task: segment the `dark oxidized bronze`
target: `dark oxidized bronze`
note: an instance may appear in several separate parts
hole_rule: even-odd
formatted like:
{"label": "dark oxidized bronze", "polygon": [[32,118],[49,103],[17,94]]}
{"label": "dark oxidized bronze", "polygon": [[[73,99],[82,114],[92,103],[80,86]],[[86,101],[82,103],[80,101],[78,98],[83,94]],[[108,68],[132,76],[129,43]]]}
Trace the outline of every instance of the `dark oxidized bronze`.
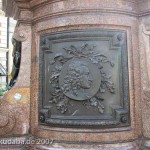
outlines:
{"label": "dark oxidized bronze", "polygon": [[10,90],[16,82],[17,80],[17,78],[19,73],[21,58],[21,42],[16,40],[16,39],[13,38],[12,40],[13,48],[13,65],[11,73],[12,79],[10,81],[8,88]]}
{"label": "dark oxidized bronze", "polygon": [[71,127],[94,127],[98,128],[105,127],[129,126],[129,104],[128,81],[128,66],[127,57],[126,36],[126,32],[122,31],[102,30],[75,30],[73,31],[60,32],[41,36],[40,45],[40,86],[39,97],[39,119],[42,124],[48,124],[52,126]]}

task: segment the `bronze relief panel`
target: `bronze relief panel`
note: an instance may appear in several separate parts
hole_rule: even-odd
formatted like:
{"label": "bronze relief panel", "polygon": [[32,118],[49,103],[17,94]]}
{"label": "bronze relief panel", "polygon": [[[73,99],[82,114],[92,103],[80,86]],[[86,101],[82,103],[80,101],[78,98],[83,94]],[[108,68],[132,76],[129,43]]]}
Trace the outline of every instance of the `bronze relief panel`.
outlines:
{"label": "bronze relief panel", "polygon": [[40,37],[40,69],[39,114],[39,120],[41,124],[47,124],[52,126],[75,127],[108,127],[129,126],[129,104],[128,81],[128,68],[126,40],[126,32],[122,31],[104,30],[75,30],[69,31],[47,34]]}

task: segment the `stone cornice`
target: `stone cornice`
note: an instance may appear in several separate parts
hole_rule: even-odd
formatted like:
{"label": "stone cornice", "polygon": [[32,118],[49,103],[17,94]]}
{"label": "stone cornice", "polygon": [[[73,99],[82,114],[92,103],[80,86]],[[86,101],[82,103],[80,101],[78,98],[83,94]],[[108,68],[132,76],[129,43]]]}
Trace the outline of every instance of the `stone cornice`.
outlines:
{"label": "stone cornice", "polygon": [[[17,20],[21,22],[25,22],[29,24],[50,16],[51,17],[59,15],[67,14],[82,13],[91,13],[95,12],[102,13],[109,13],[120,14],[137,17],[141,17],[145,16],[150,15],[150,1],[148,0],[119,0],[115,3],[114,4],[114,0],[110,0],[109,3],[107,1],[103,0],[96,0],[95,4],[97,3],[100,5],[93,5],[94,3],[92,5],[86,6],[86,9],[84,9],[84,5],[79,1],[74,1],[75,4],[73,8],[73,6],[66,6],[66,2],[68,3],[69,0],[48,0],[50,1],[44,0],[2,0],[3,6],[4,7],[2,7],[4,11],[6,16],[12,17]],[[38,14],[38,9],[41,9],[41,7],[45,9],[42,14]],[[80,4],[82,5],[80,8]]]}

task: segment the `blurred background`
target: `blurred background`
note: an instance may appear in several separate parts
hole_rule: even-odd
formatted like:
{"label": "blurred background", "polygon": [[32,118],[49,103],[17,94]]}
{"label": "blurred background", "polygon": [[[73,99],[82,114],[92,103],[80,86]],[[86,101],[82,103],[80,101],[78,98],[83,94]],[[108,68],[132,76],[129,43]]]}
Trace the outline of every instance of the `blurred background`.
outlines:
{"label": "blurred background", "polygon": [[0,0],[0,89],[5,88],[9,84],[10,80],[9,75],[12,69],[13,63],[13,59],[12,55],[13,49],[12,40],[14,29],[16,25],[16,21],[13,18],[5,17],[4,11],[3,13],[2,8],[2,0]]}

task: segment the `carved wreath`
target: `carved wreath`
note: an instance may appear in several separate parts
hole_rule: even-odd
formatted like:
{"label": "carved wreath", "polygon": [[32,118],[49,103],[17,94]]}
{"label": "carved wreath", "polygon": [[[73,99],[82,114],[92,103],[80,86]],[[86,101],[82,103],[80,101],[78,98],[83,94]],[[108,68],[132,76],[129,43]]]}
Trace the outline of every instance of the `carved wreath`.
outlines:
{"label": "carved wreath", "polygon": [[[111,93],[115,92],[114,84],[111,80],[111,75],[107,75],[103,70],[103,65],[104,63],[108,63],[111,67],[114,67],[114,64],[110,61],[109,61],[105,55],[94,52],[94,50],[95,46],[91,46],[87,44],[83,44],[83,46],[79,47],[79,48],[75,46],[71,45],[71,46],[67,48],[62,48],[64,49],[66,54],[60,53],[55,54],[54,58],[49,63],[50,65],[54,65],[54,68],[50,74],[49,83],[53,88],[54,90],[51,94],[49,101],[50,103],[54,103],[57,109],[62,113],[68,112],[67,111],[70,104],[69,102],[69,98],[63,93],[67,93],[70,89],[72,91],[73,96],[78,96],[78,92],[77,92],[81,87],[79,80],[81,80],[81,76],[78,74],[84,72],[82,71],[87,72],[86,65],[82,62],[78,61],[77,63],[72,64],[71,63],[69,67],[70,69],[70,75],[67,74],[65,78],[64,77],[65,81],[61,87],[59,85],[59,81],[60,73],[65,63],[66,63],[70,60],[75,58],[80,59],[87,59],[92,62],[92,64],[96,65],[101,75],[101,83],[98,91],[94,96],[87,98],[87,100],[86,101],[82,101],[83,105],[87,108],[90,107],[94,107],[100,114],[104,113],[104,106],[102,105],[102,101],[105,100],[101,97],[102,93],[106,93],[106,90]],[[76,67],[77,66],[78,70],[71,69]],[[78,67],[82,65],[82,68]],[[72,79],[69,77],[72,76]],[[89,87],[87,86],[89,85],[84,85],[85,86]],[[76,82],[76,84],[73,83]],[[70,84],[71,86],[68,85]]]}

